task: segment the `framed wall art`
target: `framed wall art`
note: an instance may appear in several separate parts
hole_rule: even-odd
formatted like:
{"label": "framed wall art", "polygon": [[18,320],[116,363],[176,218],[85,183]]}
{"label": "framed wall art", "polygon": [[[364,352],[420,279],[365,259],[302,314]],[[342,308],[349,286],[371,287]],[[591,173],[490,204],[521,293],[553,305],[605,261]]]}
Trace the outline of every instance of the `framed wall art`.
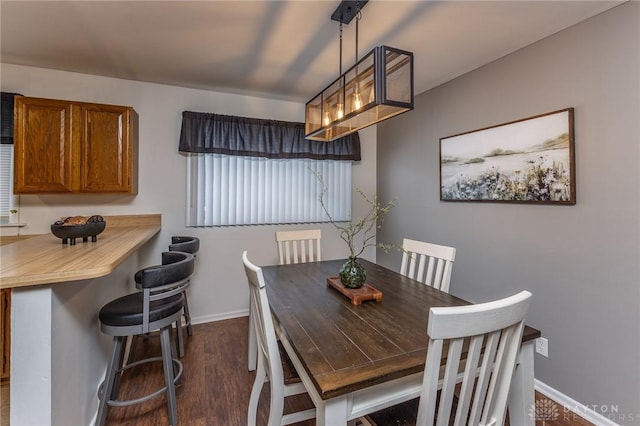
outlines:
{"label": "framed wall art", "polygon": [[440,200],[445,201],[463,201],[556,204],[572,205],[576,204],[574,145],[574,131],[573,108],[560,110],[486,128],[446,137],[440,139]]}

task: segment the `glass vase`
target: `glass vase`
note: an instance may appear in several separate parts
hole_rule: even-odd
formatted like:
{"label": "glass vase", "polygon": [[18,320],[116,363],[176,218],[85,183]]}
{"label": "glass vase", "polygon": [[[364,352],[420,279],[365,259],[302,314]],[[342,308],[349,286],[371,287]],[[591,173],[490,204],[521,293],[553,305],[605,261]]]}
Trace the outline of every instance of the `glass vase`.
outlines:
{"label": "glass vase", "polygon": [[347,288],[353,289],[357,289],[363,286],[365,282],[366,278],[366,272],[364,267],[359,263],[355,257],[351,257],[342,266],[339,272],[340,279],[342,284]]}

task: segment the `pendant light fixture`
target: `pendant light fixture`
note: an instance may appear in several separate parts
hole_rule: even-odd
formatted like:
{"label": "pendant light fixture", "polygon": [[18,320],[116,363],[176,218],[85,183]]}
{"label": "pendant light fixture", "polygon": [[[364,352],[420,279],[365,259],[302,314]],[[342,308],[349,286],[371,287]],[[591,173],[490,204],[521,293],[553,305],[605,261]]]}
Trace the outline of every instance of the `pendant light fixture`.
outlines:
{"label": "pendant light fixture", "polygon": [[[413,53],[383,45],[376,47],[358,61],[358,25],[361,15],[361,10],[368,0],[352,1],[343,0],[330,18],[340,23],[340,61],[339,77],[306,104],[305,113],[305,137],[310,140],[331,141],[382,121],[413,109]],[[356,17],[355,64],[342,74],[342,26],[351,22]]]}

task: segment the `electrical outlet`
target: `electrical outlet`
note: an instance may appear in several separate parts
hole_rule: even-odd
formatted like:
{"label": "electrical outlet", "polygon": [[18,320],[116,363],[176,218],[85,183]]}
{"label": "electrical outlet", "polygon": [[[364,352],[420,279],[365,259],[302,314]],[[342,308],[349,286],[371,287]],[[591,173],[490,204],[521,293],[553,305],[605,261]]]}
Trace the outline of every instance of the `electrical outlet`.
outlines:
{"label": "electrical outlet", "polygon": [[536,353],[537,353],[547,358],[548,358],[548,339],[544,338],[545,337],[540,337],[536,339],[535,347]]}

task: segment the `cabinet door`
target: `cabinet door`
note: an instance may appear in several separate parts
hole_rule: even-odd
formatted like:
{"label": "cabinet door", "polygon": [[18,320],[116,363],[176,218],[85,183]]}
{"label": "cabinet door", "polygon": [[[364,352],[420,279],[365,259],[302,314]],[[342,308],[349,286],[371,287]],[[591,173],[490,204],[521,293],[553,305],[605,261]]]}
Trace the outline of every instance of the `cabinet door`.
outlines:
{"label": "cabinet door", "polygon": [[134,165],[137,161],[134,156],[135,135],[133,128],[135,121],[133,116],[135,112],[128,107],[83,104],[81,108],[82,136],[80,140],[81,166],[80,192],[121,192],[132,193],[136,192],[134,181],[136,175]]}
{"label": "cabinet door", "polygon": [[73,180],[72,157],[74,153],[72,146],[72,106],[71,102],[34,98],[16,97],[15,105],[14,148],[15,163],[14,193],[70,192],[73,190]]}

